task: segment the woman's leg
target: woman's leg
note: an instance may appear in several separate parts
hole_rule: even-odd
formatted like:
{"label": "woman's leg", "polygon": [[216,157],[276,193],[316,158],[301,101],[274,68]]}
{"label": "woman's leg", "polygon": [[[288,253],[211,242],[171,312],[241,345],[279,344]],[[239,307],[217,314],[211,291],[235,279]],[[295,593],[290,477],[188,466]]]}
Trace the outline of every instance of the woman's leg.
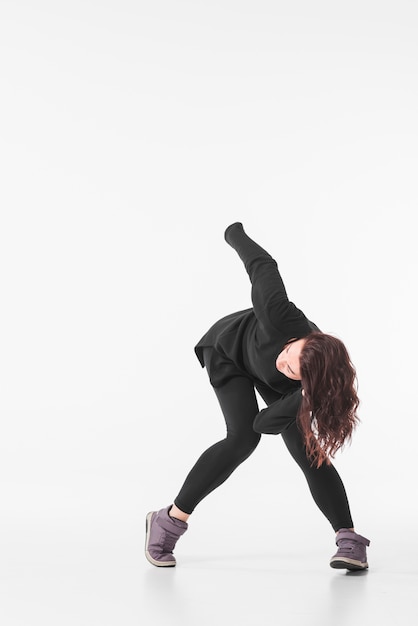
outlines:
{"label": "woman's leg", "polygon": [[316,504],[328,520],[336,532],[341,528],[350,529],[354,528],[346,492],[340,476],[333,465],[327,465],[324,463],[320,468],[312,467],[311,462],[306,455],[306,451],[302,436],[298,428],[296,423],[295,423],[282,433],[283,439],[289,451],[304,473],[306,478],[312,495]]}
{"label": "woman's leg", "polygon": [[[306,455],[306,450],[302,436],[295,422],[283,432],[282,436],[289,451],[304,473],[314,500],[321,511],[329,521],[336,533],[337,552],[331,557],[330,566],[334,568],[353,570],[364,570],[368,568],[366,548],[371,543],[368,539],[354,532],[353,524],[346,492],[342,481],[333,465],[323,465],[319,468],[312,467],[310,462]],[[264,385],[256,387],[266,403],[271,404],[282,396]]]}
{"label": "woman's leg", "polygon": [[[173,505],[160,510],[149,512],[146,519],[146,533],[145,550],[146,558],[154,565],[161,567],[172,567],[176,565],[176,560],[173,554],[173,550],[179,537],[188,529],[187,519],[199,502],[227,479],[230,475],[255,449],[261,436],[253,430],[253,421],[259,410],[252,380],[247,378],[230,362],[208,349],[204,349],[204,361],[212,382],[216,382],[215,391],[226,421],[226,437],[213,445],[203,453],[189,473]],[[218,387],[222,380],[228,381]]]}
{"label": "woman's leg", "polygon": [[179,493],[174,501],[174,509],[170,514],[186,521],[187,517],[178,512],[191,514],[198,503],[226,480],[239,465],[250,456],[258,444],[261,436],[253,430],[253,421],[259,410],[253,384],[249,379],[242,376],[238,376],[228,380],[225,384],[215,390],[219,402],[226,422],[226,437],[209,448],[201,455],[189,473]]}
{"label": "woman's leg", "polygon": [[[281,434],[289,451],[304,473],[312,495],[316,504],[328,520],[336,532],[342,528],[349,529],[354,528],[346,492],[341,479],[334,466],[323,464],[320,468],[312,467],[311,462],[307,457],[302,435],[295,422]],[[280,398],[280,394],[267,388],[259,387],[258,391],[268,405]]]}

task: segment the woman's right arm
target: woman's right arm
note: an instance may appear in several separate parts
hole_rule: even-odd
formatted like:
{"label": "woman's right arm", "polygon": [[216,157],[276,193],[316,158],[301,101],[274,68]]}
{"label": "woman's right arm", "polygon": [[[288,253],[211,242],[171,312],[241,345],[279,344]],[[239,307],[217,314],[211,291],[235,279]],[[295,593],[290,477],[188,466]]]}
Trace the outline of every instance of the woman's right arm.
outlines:
{"label": "woman's right arm", "polygon": [[253,425],[254,431],[263,434],[280,434],[287,428],[294,423],[299,412],[302,399],[302,390],[300,389],[274,402],[266,408],[259,412],[256,416]]}

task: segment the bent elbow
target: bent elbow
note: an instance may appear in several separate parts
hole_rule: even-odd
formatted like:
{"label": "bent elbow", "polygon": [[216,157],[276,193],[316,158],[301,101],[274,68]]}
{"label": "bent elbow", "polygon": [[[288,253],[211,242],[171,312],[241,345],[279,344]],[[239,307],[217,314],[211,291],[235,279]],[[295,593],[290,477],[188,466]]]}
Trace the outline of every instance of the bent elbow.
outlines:
{"label": "bent elbow", "polygon": [[285,417],[281,417],[272,419],[271,417],[269,418],[267,414],[264,414],[265,409],[256,415],[253,424],[253,430],[260,434],[271,434],[276,435],[280,434],[294,422],[296,418]]}
{"label": "bent elbow", "polygon": [[256,433],[263,434],[262,424],[262,420],[260,420],[258,415],[257,415],[253,423],[253,429]]}
{"label": "bent elbow", "polygon": [[276,434],[275,429],[271,427],[273,426],[269,420],[265,418],[264,410],[259,413],[256,416],[253,423],[253,430],[260,434]]}

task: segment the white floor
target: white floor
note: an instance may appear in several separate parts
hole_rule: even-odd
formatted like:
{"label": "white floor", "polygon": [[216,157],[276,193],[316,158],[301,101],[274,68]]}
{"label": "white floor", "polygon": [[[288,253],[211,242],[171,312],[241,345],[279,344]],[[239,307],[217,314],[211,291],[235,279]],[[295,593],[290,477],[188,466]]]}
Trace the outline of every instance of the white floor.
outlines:
{"label": "white floor", "polygon": [[[233,522],[228,522],[228,533],[224,538],[216,522],[209,536],[215,536],[219,544],[198,547],[197,542],[190,539],[183,555],[178,544],[179,562],[177,568],[163,572],[150,566],[142,572],[143,594],[142,612],[155,624],[165,624],[171,619],[174,624],[200,625],[219,624],[240,624],[247,626],[284,624],[288,626],[326,626],[364,624],[415,626],[418,622],[418,611],[416,601],[418,582],[417,548],[411,532],[397,538],[391,527],[375,534],[369,550],[370,569],[366,572],[352,573],[330,569],[327,558],[334,552],[332,537],[327,531],[314,526],[310,535],[308,527],[301,533],[301,527],[287,528],[283,533],[275,529],[271,518],[259,525],[260,535],[251,534],[252,522],[248,519],[244,526],[244,533],[235,534]],[[198,541],[204,544],[204,530],[199,529]],[[233,547],[234,539],[248,548]]]}
{"label": "white floor", "polygon": [[155,626],[170,624],[186,626],[225,625],[272,626],[278,624],[289,626],[312,626],[368,624],[414,626],[418,623],[417,595],[418,583],[417,543],[412,529],[373,529],[373,542],[369,550],[370,570],[366,573],[351,574],[330,569],[327,562],[334,549],[331,535],[314,526],[311,533],[298,526],[275,530],[272,518],[255,522],[247,515],[240,528],[236,528],[232,519],[210,522],[199,516],[177,547],[177,568],[159,569],[148,564],[143,555],[143,536],[133,521],[127,526],[97,526],[87,523],[83,529],[64,524],[55,528],[33,527],[31,533],[18,528],[10,529],[2,550],[0,569],[1,584],[0,623],[5,626],[137,626],[149,623]]}

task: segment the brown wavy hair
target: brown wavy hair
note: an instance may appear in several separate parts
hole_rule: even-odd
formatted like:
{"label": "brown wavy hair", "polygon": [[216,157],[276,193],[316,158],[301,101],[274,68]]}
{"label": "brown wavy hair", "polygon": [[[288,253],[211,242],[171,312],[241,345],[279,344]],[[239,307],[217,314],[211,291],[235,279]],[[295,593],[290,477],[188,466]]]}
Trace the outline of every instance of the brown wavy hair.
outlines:
{"label": "brown wavy hair", "polygon": [[324,462],[329,465],[338,450],[351,441],[352,434],[359,420],[357,410],[360,402],[357,393],[357,379],[356,372],[344,343],[336,337],[320,332],[313,332],[304,339],[306,340],[300,355],[300,368],[303,393],[302,401],[297,421],[304,438],[308,458],[312,460],[312,464],[319,468]]}

